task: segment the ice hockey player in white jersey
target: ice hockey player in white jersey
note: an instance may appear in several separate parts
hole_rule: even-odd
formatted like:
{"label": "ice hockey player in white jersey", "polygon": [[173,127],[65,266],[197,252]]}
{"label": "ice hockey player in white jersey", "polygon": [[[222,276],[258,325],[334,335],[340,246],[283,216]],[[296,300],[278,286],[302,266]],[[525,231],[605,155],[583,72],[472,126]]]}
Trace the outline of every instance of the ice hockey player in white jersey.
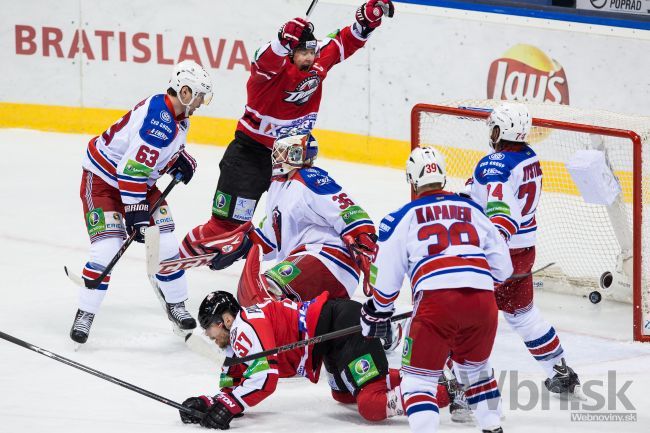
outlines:
{"label": "ice hockey player in white jersey", "polygon": [[577,374],[566,365],[564,352],[555,329],[543,319],[533,300],[533,277],[531,273],[535,259],[536,225],[535,213],[542,193],[542,170],[537,155],[527,143],[532,124],[531,115],[524,104],[502,103],[493,110],[487,121],[492,152],[480,160],[468,185],[472,198],[480,205],[508,243],[515,274],[527,274],[526,277],[510,280],[498,286],[495,290],[497,304],[505,319],[521,337],[530,353],[540,364],[547,375],[545,384],[549,391],[556,393],[573,393],[579,382]]}
{"label": "ice hockey player in white jersey", "polygon": [[[249,237],[262,252],[264,260],[276,260],[277,264],[264,273],[263,280],[276,295],[285,296],[295,301],[308,301],[327,289],[333,299],[351,297],[358,286],[361,272],[368,276],[370,264],[376,252],[376,231],[372,221],[364,209],[325,171],[312,165],[318,153],[317,142],[308,130],[293,130],[291,134],[275,141],[272,151],[273,175],[266,202],[266,214],[259,227],[249,233]],[[246,284],[246,278],[242,278],[238,290],[238,300],[245,306],[266,300],[264,295],[260,296],[253,284]],[[247,261],[254,260],[254,254],[249,254]],[[215,268],[223,267],[216,263]]]}
{"label": "ice hockey player in white jersey", "polygon": [[363,336],[387,338],[391,331],[390,320],[405,274],[409,277],[415,307],[403,346],[401,393],[411,429],[414,433],[436,432],[439,422],[439,407],[437,401],[437,385],[450,352],[460,383],[465,387],[465,396],[483,432],[502,432],[500,425],[500,395],[489,359],[496,333],[498,312],[493,293],[494,284],[502,282],[512,275],[512,267],[506,243],[480,207],[470,199],[445,191],[446,177],[444,157],[432,147],[414,148],[407,162],[406,174],[416,198],[382,220],[379,229],[378,255],[372,266],[372,297],[362,307],[361,323]]}
{"label": "ice hockey player in white jersey", "polygon": [[[157,179],[167,172],[173,176],[180,172],[182,182],[187,183],[191,180],[197,163],[184,149],[190,116],[203,104],[208,104],[212,96],[211,78],[201,66],[191,61],[184,61],[175,65],[166,94],[156,94],[142,101],[99,136],[90,139],[84,159],[80,193],[86,225],[91,244],[90,256],[82,272],[83,279],[94,279],[98,277],[122,245],[127,233],[135,233],[136,242],[144,242],[144,228],[155,223],[160,229],[161,258],[175,258],[178,254],[178,243],[173,233],[175,224],[166,201],[156,210],[150,208],[161,195],[155,184]],[[182,271],[156,275],[157,284],[165,299],[168,317],[179,328],[188,330],[196,327],[196,322],[186,310],[183,302],[188,298],[187,282]],[[69,336],[77,343],[86,343],[95,316],[109,287],[110,273],[96,290],[80,288],[78,308]]]}

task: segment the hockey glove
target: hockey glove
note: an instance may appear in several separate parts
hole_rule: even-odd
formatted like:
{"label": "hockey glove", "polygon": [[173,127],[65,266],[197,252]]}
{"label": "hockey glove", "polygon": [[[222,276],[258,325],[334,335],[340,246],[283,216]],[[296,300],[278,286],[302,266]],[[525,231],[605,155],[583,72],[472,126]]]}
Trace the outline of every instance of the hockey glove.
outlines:
{"label": "hockey glove", "polygon": [[391,318],[393,314],[393,311],[385,312],[377,311],[373,299],[369,299],[366,303],[363,304],[361,311],[361,318],[362,336],[381,338],[388,341],[393,341],[392,338]]}
{"label": "hockey glove", "polygon": [[394,13],[394,6],[391,0],[369,0],[358,8],[355,14],[356,21],[363,29],[362,35],[366,36],[376,28],[381,25],[382,17],[383,16],[393,17]]}
{"label": "hockey glove", "polygon": [[375,260],[378,251],[377,240],[377,236],[373,233],[362,233],[354,237],[350,235],[344,235],[342,238],[348,249],[353,259],[361,271],[364,275],[363,287],[365,295],[370,297],[371,291],[369,280],[371,263]]}
{"label": "hockey glove", "polygon": [[299,45],[301,36],[304,29],[310,25],[310,23],[302,18],[297,17],[289,21],[282,25],[278,32],[278,38],[282,46],[284,46],[287,50],[291,51]]}
{"label": "hockey glove", "polygon": [[241,406],[231,394],[221,393],[214,398],[214,403],[208,410],[205,417],[201,420],[200,424],[204,427],[223,430],[229,429],[230,425],[229,425],[233,418],[243,412],[243,408]]}
{"label": "hockey glove", "polygon": [[149,224],[150,217],[149,214],[149,205],[146,199],[134,204],[124,205],[126,226],[127,232],[130,236],[135,234],[134,240],[140,243],[144,243],[144,233]]}
{"label": "hockey glove", "polygon": [[181,173],[181,180],[184,184],[188,184],[192,178],[197,166],[196,160],[184,149],[178,153],[177,159],[173,163],[167,173],[174,177],[175,177],[177,173]]}
{"label": "hockey glove", "polygon": [[[212,397],[206,396],[200,396],[198,397],[191,397],[185,400],[182,404],[184,406],[198,411],[204,413],[206,413],[211,406],[213,405],[213,401]],[[179,411],[182,422],[186,424],[197,424],[201,422],[201,419],[183,411]]]}

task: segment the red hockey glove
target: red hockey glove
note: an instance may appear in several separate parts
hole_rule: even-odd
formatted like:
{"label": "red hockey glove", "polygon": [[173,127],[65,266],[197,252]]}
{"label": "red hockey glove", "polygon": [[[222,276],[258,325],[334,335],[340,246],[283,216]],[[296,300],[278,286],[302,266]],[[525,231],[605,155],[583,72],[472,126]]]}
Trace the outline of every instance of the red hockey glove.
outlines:
{"label": "red hockey glove", "polygon": [[394,17],[394,6],[391,0],[369,0],[359,7],[356,12],[355,17],[358,23],[363,27],[371,31],[381,25],[382,16]]}
{"label": "red hockey glove", "polygon": [[230,425],[229,425],[233,418],[243,412],[243,408],[232,394],[222,393],[214,397],[214,403],[208,410],[200,424],[204,427],[223,430],[229,429]]}
{"label": "red hockey glove", "polygon": [[370,273],[370,266],[376,257],[378,251],[377,240],[377,236],[373,233],[362,233],[354,237],[350,235],[344,235],[342,238],[348,249],[353,259],[364,274],[363,289],[366,296],[370,296],[371,290],[369,281]]}
{"label": "red hockey glove", "polygon": [[309,22],[301,18],[297,17],[289,21],[282,25],[278,32],[278,38],[280,42],[287,50],[291,51],[297,47],[300,41],[301,36],[305,27],[309,26]]}

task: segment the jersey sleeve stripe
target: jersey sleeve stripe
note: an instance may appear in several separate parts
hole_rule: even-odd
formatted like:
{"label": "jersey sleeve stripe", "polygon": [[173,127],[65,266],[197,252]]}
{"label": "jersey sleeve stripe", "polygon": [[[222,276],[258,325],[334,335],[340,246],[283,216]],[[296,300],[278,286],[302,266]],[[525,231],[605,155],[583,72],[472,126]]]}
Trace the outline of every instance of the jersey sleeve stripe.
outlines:
{"label": "jersey sleeve stripe", "polygon": [[261,246],[263,253],[267,254],[276,249],[276,245],[271,242],[268,238],[266,238],[260,229],[256,228],[255,230],[251,232],[250,237],[251,235],[251,240]]}
{"label": "jersey sleeve stripe", "polygon": [[348,234],[354,231],[359,233],[363,232],[368,233],[375,233],[376,230],[372,221],[368,219],[363,219],[355,222],[345,227],[341,232],[341,236]]}

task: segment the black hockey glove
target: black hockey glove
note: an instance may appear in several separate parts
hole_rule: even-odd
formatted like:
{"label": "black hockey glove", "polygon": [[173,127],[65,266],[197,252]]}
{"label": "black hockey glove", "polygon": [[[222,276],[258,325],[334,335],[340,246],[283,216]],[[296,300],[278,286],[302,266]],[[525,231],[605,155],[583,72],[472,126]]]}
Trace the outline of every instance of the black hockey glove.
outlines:
{"label": "black hockey glove", "polygon": [[178,156],[167,172],[174,178],[177,173],[181,173],[181,180],[184,184],[188,184],[192,178],[197,166],[196,160],[184,149],[178,153]]}
{"label": "black hockey glove", "polygon": [[377,311],[373,299],[371,298],[363,304],[361,311],[361,320],[362,334],[367,337],[376,337],[392,341],[392,332],[390,319],[393,315],[393,311],[385,312]]}
{"label": "black hockey glove", "polygon": [[230,428],[230,423],[235,416],[240,414],[244,411],[241,406],[231,394],[220,394],[214,398],[214,404],[209,409],[200,424],[204,427],[216,429],[225,430]]}
{"label": "black hockey glove", "polygon": [[124,205],[125,214],[126,228],[128,235],[130,236],[135,233],[134,241],[141,243],[144,243],[144,234],[145,230],[149,225],[150,216],[149,215],[149,205],[146,199],[136,204]]}
{"label": "black hockey glove", "polygon": [[[184,406],[196,410],[200,412],[206,413],[213,403],[213,398],[206,396],[201,396],[199,397],[191,397],[185,400],[182,404]],[[197,424],[201,422],[201,419],[183,411],[179,411],[182,422],[186,424]]]}
{"label": "black hockey glove", "polygon": [[240,259],[246,255],[251,248],[253,244],[248,235],[244,234],[242,238],[241,244],[235,249],[228,253],[220,252],[213,258],[209,266],[213,270],[219,270],[224,269],[232,265],[236,261]]}

